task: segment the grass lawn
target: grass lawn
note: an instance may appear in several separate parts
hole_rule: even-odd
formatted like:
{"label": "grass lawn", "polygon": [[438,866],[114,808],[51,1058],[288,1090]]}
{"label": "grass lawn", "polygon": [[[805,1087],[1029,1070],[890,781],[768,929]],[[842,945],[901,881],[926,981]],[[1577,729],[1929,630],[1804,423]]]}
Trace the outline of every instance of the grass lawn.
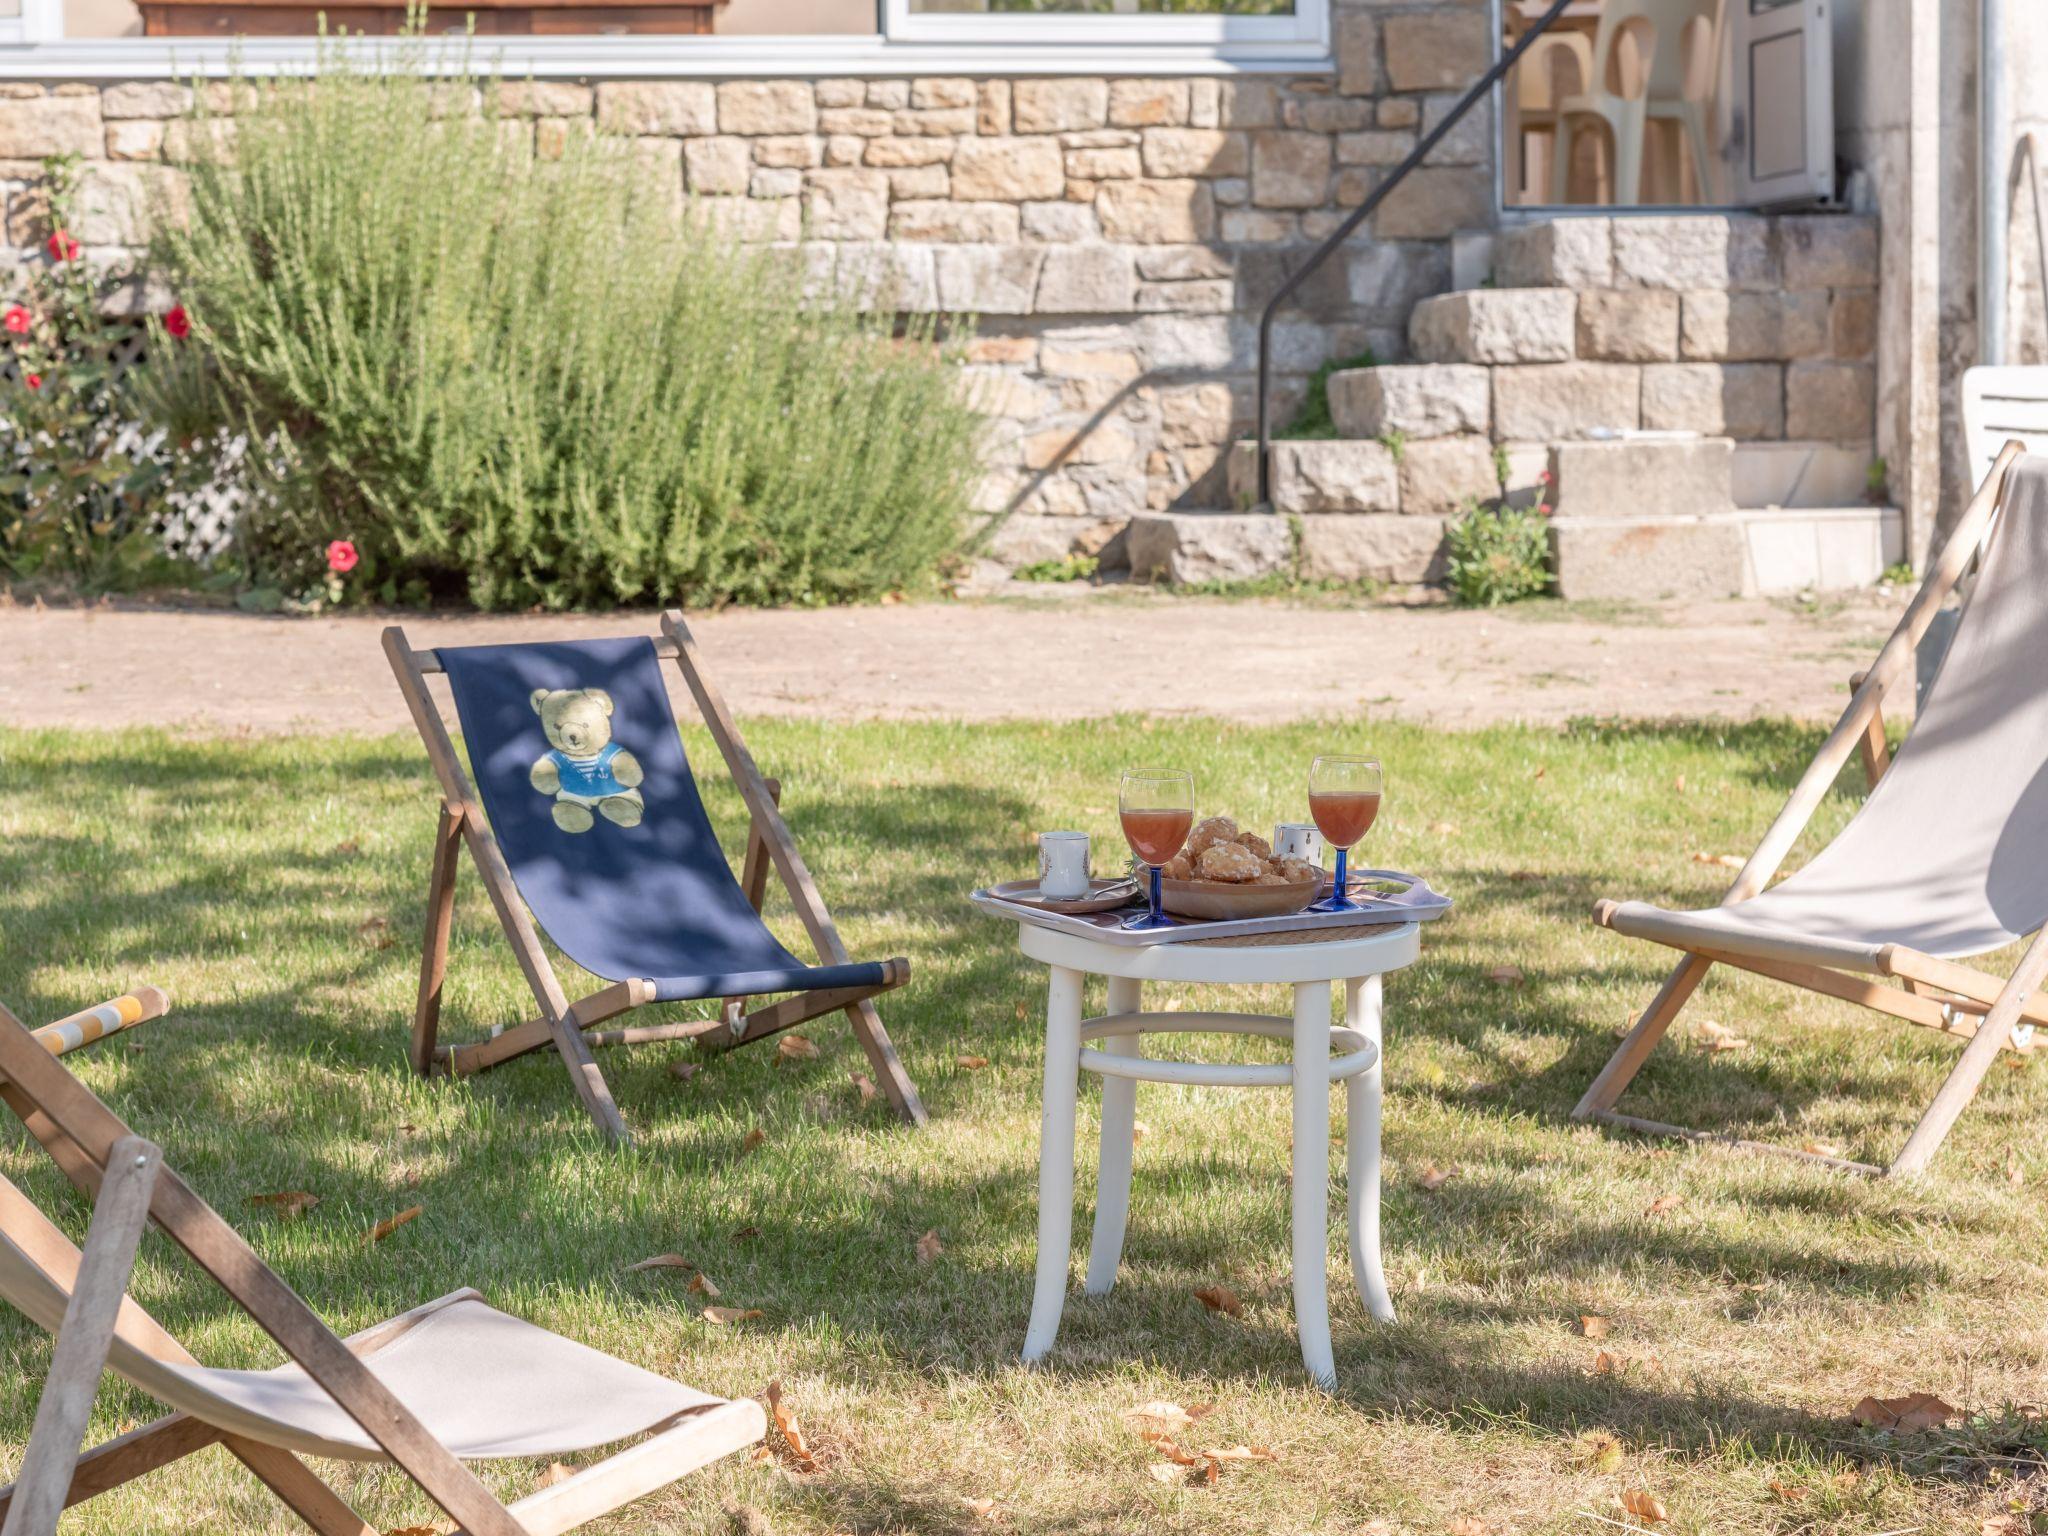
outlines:
{"label": "grass lawn", "polygon": [[[1594,930],[1586,914],[1601,894],[1710,902],[1730,875],[1693,855],[1746,852],[1809,755],[1816,732],[1780,725],[1439,732],[1396,726],[1258,729],[1135,720],[1056,727],[762,723],[749,731],[857,954],[912,956],[916,978],[883,1009],[934,1118],[910,1133],[851,1084],[865,1061],[841,1024],[809,1025],[818,1060],[757,1047],[678,1081],[662,1045],[601,1056],[639,1145],[623,1155],[598,1141],[551,1054],[459,1084],[416,1082],[403,1068],[434,801],[414,739],[196,739],[142,734],[12,733],[0,749],[0,998],[35,1023],[147,980],[172,992],[171,1017],[70,1060],[341,1331],[466,1284],[501,1306],[714,1392],[746,1396],[778,1376],[825,1464],[814,1476],[736,1457],[594,1529],[646,1533],[758,1529],[741,1505],[781,1532],[1600,1533],[1624,1489],[1654,1493],[1675,1532],[2010,1532],[1985,1520],[2042,1501],[2040,1398],[2048,1089],[2031,1059],[1999,1067],[1924,1182],[1858,1182],[1788,1163],[1574,1128],[1566,1114],[1666,965],[1662,952]],[[1048,1369],[1017,1366],[1032,1272],[1042,974],[961,897],[971,883],[1025,872],[1033,828],[1080,825],[1113,844],[1115,771],[1136,760],[1192,766],[1201,805],[1259,825],[1296,813],[1311,752],[1337,742],[1375,747],[1391,775],[1372,858],[1427,872],[1462,903],[1388,989],[1387,1263],[1401,1322],[1377,1328],[1359,1307],[1336,1231],[1331,1280],[1340,1392],[1325,1397],[1303,1379],[1287,1299],[1286,1095],[1146,1087],[1126,1269],[1110,1298],[1072,1299]],[[1955,1054],[1948,1039],[1749,979],[1717,978],[1626,1101],[1634,1112],[1885,1161]],[[76,1511],[72,1532],[297,1530],[261,1487],[216,1449]],[[157,1236],[147,1239],[137,1296],[209,1364],[268,1365],[276,1351]],[[531,1005],[474,878],[464,876],[443,1037],[527,1017]],[[1228,1466],[1217,1486],[1162,1483],[1124,1412],[1150,1398],[1213,1406],[1196,1443],[1272,1445],[1280,1461]],[[0,1457],[18,1463],[50,1348],[11,1311],[0,1317]],[[1854,1402],[1927,1389],[1978,1417],[1903,1439],[1852,1425]],[[427,1501],[380,1469],[331,1466],[345,1497],[385,1529],[431,1519]],[[81,1235],[88,1214],[22,1135],[5,1136],[0,1165]],[[678,1252],[760,1320],[717,1326],[677,1272],[627,1273],[634,1260]],[[118,1383],[102,1392],[93,1438],[156,1411]],[[292,1222],[249,1197],[294,1188],[322,1202]],[[1208,1313],[1192,1293],[1221,1282],[1246,1298],[1242,1318]],[[497,1465],[486,1474],[509,1498],[537,1485],[539,1465]],[[416,1203],[425,1214],[375,1247],[359,1242],[373,1222]],[[1734,1027],[1747,1050],[1709,1052],[1700,1018]],[[1822,836],[1854,810],[1846,784],[1820,816]],[[1075,1289],[1093,1188],[1081,1171]],[[1342,1146],[1332,1139],[1333,1216],[1341,1218]],[[1601,1342],[1574,1333],[1581,1313],[1610,1320]],[[1083,1081],[1084,1151],[1099,1098]]]}

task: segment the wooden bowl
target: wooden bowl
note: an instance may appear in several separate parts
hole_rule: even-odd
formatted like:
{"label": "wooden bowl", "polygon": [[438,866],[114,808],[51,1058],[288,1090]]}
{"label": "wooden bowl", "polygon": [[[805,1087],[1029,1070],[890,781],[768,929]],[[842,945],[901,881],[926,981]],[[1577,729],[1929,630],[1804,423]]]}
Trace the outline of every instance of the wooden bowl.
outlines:
{"label": "wooden bowl", "polygon": [[1162,904],[1171,916],[1218,921],[1284,916],[1303,911],[1322,894],[1326,884],[1319,879],[1285,885],[1263,885],[1215,881],[1162,879]]}

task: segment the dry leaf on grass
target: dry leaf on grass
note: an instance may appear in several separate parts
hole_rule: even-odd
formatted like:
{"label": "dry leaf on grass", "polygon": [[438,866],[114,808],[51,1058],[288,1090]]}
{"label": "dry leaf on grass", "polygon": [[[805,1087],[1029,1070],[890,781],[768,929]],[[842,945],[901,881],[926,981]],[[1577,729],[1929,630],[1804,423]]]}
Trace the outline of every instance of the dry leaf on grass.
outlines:
{"label": "dry leaf on grass", "polygon": [[1132,1131],[1133,1145],[1138,1145],[1143,1143],[1152,1133],[1151,1127],[1143,1121],[1134,1121]]}
{"label": "dry leaf on grass", "polygon": [[1207,1309],[1236,1317],[1243,1316],[1243,1303],[1240,1297],[1227,1286],[1219,1284],[1196,1289],[1193,1294]]}
{"label": "dry leaf on grass", "polygon": [[1774,1480],[1767,1482],[1767,1488],[1779,1501],[1787,1503],[1796,1503],[1808,1497],[1810,1490],[1803,1486],[1785,1484]]}
{"label": "dry leaf on grass", "polygon": [[551,1462],[539,1481],[539,1487],[544,1488],[550,1487],[573,1478],[577,1474],[577,1469],[560,1462]]}
{"label": "dry leaf on grass", "polygon": [[1618,1501],[1624,1512],[1646,1523],[1657,1524],[1667,1521],[1669,1516],[1665,1506],[1657,1497],[1645,1490],[1629,1488],[1618,1495]]}
{"label": "dry leaf on grass", "polygon": [[2013,1513],[2000,1513],[1983,1518],[1980,1527],[1980,1536],[2027,1536],[2032,1527],[2026,1516]]}
{"label": "dry leaf on grass", "polygon": [[1456,825],[1448,821],[1439,820],[1429,824],[1428,829],[1432,835],[1447,837],[1456,836],[1458,829]]}
{"label": "dry leaf on grass", "polygon": [[709,1301],[716,1301],[722,1293],[707,1276],[700,1272],[693,1276],[686,1288],[688,1292],[704,1296]]}
{"label": "dry leaf on grass", "polygon": [[874,1082],[867,1075],[855,1072],[850,1078],[851,1084],[863,1105],[872,1102],[878,1095],[878,1090]]}
{"label": "dry leaf on grass", "polygon": [[379,1221],[361,1238],[360,1245],[365,1247],[381,1242],[399,1229],[423,1214],[423,1206],[415,1205]]}
{"label": "dry leaf on grass", "polygon": [[963,1508],[980,1519],[990,1520],[998,1518],[995,1499],[983,1497],[963,1497],[959,1500]]}
{"label": "dry leaf on grass", "polygon": [[759,1308],[740,1308],[717,1306],[706,1306],[701,1314],[706,1321],[720,1325],[725,1325],[760,1318],[766,1314]]}
{"label": "dry leaf on grass", "polygon": [[800,1035],[785,1034],[778,1043],[777,1052],[780,1059],[791,1061],[813,1060],[819,1057],[820,1049],[813,1041]]}
{"label": "dry leaf on grass", "polygon": [[1941,1427],[1961,1412],[1932,1393],[1916,1392],[1899,1398],[1885,1399],[1867,1396],[1858,1401],[1851,1412],[1855,1422],[1861,1426],[1910,1433]]}
{"label": "dry leaf on grass", "polygon": [[640,1260],[627,1266],[627,1272],[636,1272],[663,1269],[676,1269],[693,1272],[697,1266],[676,1253],[665,1253]]}
{"label": "dry leaf on grass", "polygon": [[1454,1176],[1458,1171],[1454,1164],[1451,1168],[1439,1168],[1435,1163],[1427,1163],[1419,1175],[1417,1182],[1424,1191],[1433,1191],[1439,1188]]}
{"label": "dry leaf on grass", "polygon": [[1655,1198],[1645,1209],[1645,1215],[1655,1216],[1666,1214],[1680,1207],[1684,1202],[1684,1196],[1676,1194],[1667,1194]]}
{"label": "dry leaf on grass", "polygon": [[2016,1188],[2024,1185],[2025,1175],[2021,1165],[2016,1155],[2009,1155],[2004,1171],[2005,1177],[2009,1185]]}
{"label": "dry leaf on grass", "polygon": [[355,931],[357,937],[374,949],[381,950],[391,947],[395,941],[391,933],[388,919],[382,916],[373,916],[358,924]]}
{"label": "dry leaf on grass", "polygon": [[956,1056],[956,1065],[965,1070],[972,1071],[983,1069],[989,1065],[989,1059],[980,1055],[963,1054]]}
{"label": "dry leaf on grass", "polygon": [[1510,963],[1504,963],[1493,967],[1487,973],[1488,980],[1498,985],[1519,986],[1526,980],[1525,973],[1518,967]]}
{"label": "dry leaf on grass", "polygon": [[1133,1425],[1140,1437],[1148,1442],[1163,1438],[1212,1412],[1212,1405],[1199,1404],[1189,1408],[1168,1400],[1152,1400],[1126,1411],[1124,1417]]}
{"label": "dry leaf on grass", "polygon": [[1154,1480],[1162,1484],[1172,1484],[1185,1482],[1187,1474],[1182,1466],[1169,1462],[1154,1462],[1147,1466],[1147,1473]]}
{"label": "dry leaf on grass", "polygon": [[1199,1455],[1213,1462],[1258,1461],[1278,1462],[1277,1453],[1267,1447],[1240,1444],[1232,1447],[1217,1449],[1203,1449]]}
{"label": "dry leaf on grass", "polygon": [[796,1414],[784,1401],[778,1377],[770,1381],[764,1394],[774,1423],[779,1435],[785,1459],[799,1472],[808,1473],[818,1471],[818,1462],[815,1454],[805,1437]]}
{"label": "dry leaf on grass", "polygon": [[765,1144],[767,1139],[765,1131],[758,1126],[749,1129],[742,1138],[740,1148],[742,1155],[749,1154]]}
{"label": "dry leaf on grass", "polygon": [[679,1059],[670,1063],[667,1068],[668,1074],[675,1080],[682,1083],[687,1083],[703,1069],[701,1063]]}
{"label": "dry leaf on grass", "polygon": [[1711,1020],[1701,1020],[1695,1027],[1703,1048],[1710,1053],[1741,1051],[1749,1048],[1750,1042],[1730,1029]]}
{"label": "dry leaf on grass", "polygon": [[1691,857],[1696,863],[1740,870],[1746,861],[1739,856],[1728,854],[1711,854],[1703,852],[1695,852]]}
{"label": "dry leaf on grass", "polygon": [[928,1231],[917,1240],[915,1250],[917,1261],[922,1265],[933,1264],[945,1251],[945,1246],[935,1229]]}
{"label": "dry leaf on grass", "polygon": [[1803,1144],[1801,1150],[1812,1155],[1832,1158],[1841,1157],[1842,1148],[1836,1144],[1820,1141],[1810,1141]]}
{"label": "dry leaf on grass", "polygon": [[255,1194],[248,1197],[250,1203],[273,1207],[283,1219],[294,1220],[321,1203],[321,1198],[303,1190],[288,1190],[275,1192]]}
{"label": "dry leaf on grass", "polygon": [[1445,1528],[1447,1536],[1490,1536],[1490,1528],[1485,1521],[1470,1516],[1449,1521]]}
{"label": "dry leaf on grass", "polygon": [[1573,1448],[1573,1458],[1579,1464],[1600,1472],[1612,1471],[1620,1465],[1624,1455],[1624,1448],[1619,1438],[1610,1432],[1602,1430],[1588,1430],[1577,1436]]}
{"label": "dry leaf on grass", "polygon": [[1596,1340],[1607,1338],[1610,1331],[1610,1318],[1599,1314],[1581,1314],[1577,1319],[1576,1332],[1583,1337]]}
{"label": "dry leaf on grass", "polygon": [[746,1241],[758,1238],[762,1233],[758,1226],[748,1225],[735,1229],[730,1236],[733,1241]]}
{"label": "dry leaf on grass", "polygon": [[1584,1374],[1595,1377],[1610,1376],[1619,1373],[1624,1364],[1622,1359],[1605,1350],[1599,1350],[1596,1354],[1591,1365],[1585,1369]]}
{"label": "dry leaf on grass", "polygon": [[395,1528],[384,1533],[384,1536],[451,1536],[460,1529],[454,1522],[444,1521],[427,1524]]}

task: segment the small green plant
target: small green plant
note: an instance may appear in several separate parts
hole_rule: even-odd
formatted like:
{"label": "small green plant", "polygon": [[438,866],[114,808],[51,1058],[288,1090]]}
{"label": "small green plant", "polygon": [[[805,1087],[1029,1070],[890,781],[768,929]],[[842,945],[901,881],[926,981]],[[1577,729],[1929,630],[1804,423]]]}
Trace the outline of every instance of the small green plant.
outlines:
{"label": "small green plant", "polygon": [[[36,263],[26,268],[25,288],[18,301],[0,305],[0,573],[18,577],[55,577],[95,588],[126,586],[170,567],[154,535],[176,456],[163,437],[142,430],[133,384],[115,357],[136,326],[101,313],[101,280],[92,275],[73,233],[79,165],[75,155],[44,160],[37,185],[42,202]],[[181,308],[152,330],[153,352],[177,348],[188,328]]]}
{"label": "small green plant", "polygon": [[1866,500],[1873,505],[1887,505],[1890,500],[1888,477],[1888,461],[1882,456],[1873,460],[1867,468],[1865,494]]}
{"label": "small green plant", "polygon": [[491,609],[602,607],[630,603],[820,603],[859,600],[928,584],[960,540],[983,422],[962,382],[963,346],[928,316],[899,324],[892,306],[866,306],[851,261],[823,281],[788,249],[743,241],[715,214],[746,209],[692,204],[622,135],[573,135],[558,159],[536,157],[531,131],[509,135],[497,116],[502,88],[413,34],[361,66],[329,46],[314,77],[250,86],[230,154],[204,154],[189,168],[189,217],[159,222],[152,257],[183,299],[212,372],[206,391],[163,406],[189,432],[228,429],[250,445],[251,494],[233,552],[251,582],[300,602],[458,600]]}
{"label": "small green plant", "polygon": [[1014,579],[1030,582],[1067,583],[1091,580],[1099,571],[1099,556],[1072,552],[1064,557],[1035,562],[1019,568],[1013,572]]}
{"label": "small green plant", "polygon": [[1328,380],[1336,372],[1378,366],[1378,359],[1372,351],[1368,350],[1352,357],[1325,361],[1311,375],[1301,404],[1291,422],[1277,434],[1277,439],[1301,440],[1305,439],[1326,440],[1335,438],[1338,432],[1328,404]]}
{"label": "small green plant", "polygon": [[1407,440],[1407,432],[1397,428],[1389,428],[1381,433],[1378,440],[1387,450],[1397,465],[1402,461]]}
{"label": "small green plant", "polygon": [[1447,584],[1454,600],[1463,606],[1492,607],[1545,593],[1552,583],[1548,563],[1548,520],[1544,511],[1504,506],[1487,507],[1469,500],[1461,517],[1449,527],[1446,537],[1448,551]]}
{"label": "small green plant", "polygon": [[1902,561],[1887,566],[1880,574],[1879,583],[1886,586],[1900,586],[1909,585],[1915,581],[1915,571],[1910,563]]}
{"label": "small green plant", "polygon": [[1495,443],[1491,450],[1492,465],[1497,486],[1502,495],[1506,494],[1511,474],[1511,461],[1505,445]]}

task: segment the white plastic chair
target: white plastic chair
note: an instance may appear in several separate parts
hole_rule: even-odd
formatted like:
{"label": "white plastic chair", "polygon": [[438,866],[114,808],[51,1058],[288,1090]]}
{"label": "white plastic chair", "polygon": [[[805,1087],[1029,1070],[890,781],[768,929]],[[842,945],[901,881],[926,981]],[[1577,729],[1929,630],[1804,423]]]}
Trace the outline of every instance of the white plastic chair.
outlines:
{"label": "white plastic chair", "polygon": [[1969,473],[1973,482],[1980,482],[2007,441],[2020,440],[2030,454],[2048,454],[2048,366],[2034,365],[1976,366],[1966,369],[1961,384],[1961,404]]}
{"label": "white plastic chair", "polygon": [[1585,91],[1560,102],[1552,174],[1553,190],[1561,198],[1565,191],[1576,130],[1588,116],[1606,122],[1614,141],[1612,204],[1622,207],[1641,203],[1647,123],[1653,118],[1678,122],[1702,196],[1712,184],[1707,149],[1707,118],[1719,28],[1720,0],[1606,0],[1593,43],[1593,72]]}

